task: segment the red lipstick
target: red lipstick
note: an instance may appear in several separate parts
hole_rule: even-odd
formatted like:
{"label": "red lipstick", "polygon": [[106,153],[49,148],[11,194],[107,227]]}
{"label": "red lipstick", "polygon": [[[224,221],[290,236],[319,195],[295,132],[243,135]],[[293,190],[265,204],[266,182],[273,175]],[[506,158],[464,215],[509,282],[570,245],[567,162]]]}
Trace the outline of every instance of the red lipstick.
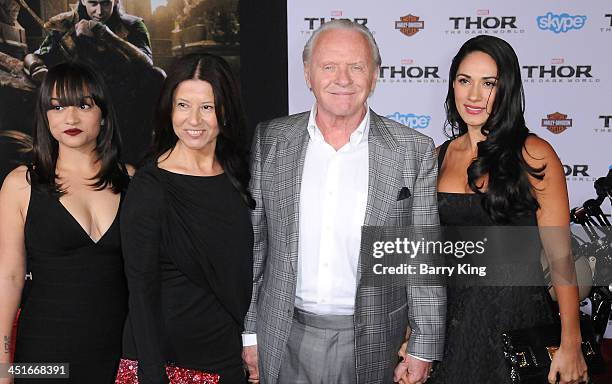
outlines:
{"label": "red lipstick", "polygon": [[82,132],[81,130],[76,128],[72,128],[72,129],[65,130],[64,133],[71,136],[75,136],[81,133]]}

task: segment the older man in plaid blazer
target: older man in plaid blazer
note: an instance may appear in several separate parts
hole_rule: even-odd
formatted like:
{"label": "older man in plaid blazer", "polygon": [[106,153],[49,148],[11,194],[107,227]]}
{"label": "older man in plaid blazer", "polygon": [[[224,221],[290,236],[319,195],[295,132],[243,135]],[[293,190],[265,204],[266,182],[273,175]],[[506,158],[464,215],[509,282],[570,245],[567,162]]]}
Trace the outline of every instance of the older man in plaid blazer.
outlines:
{"label": "older man in plaid blazer", "polygon": [[[255,234],[254,288],[251,306],[246,318],[243,357],[250,373],[249,381],[267,383],[389,383],[395,379],[405,383],[424,383],[428,378],[432,360],[441,359],[444,339],[446,293],[442,286],[386,285],[365,284],[360,277],[361,226],[437,226],[436,185],[436,167],[434,145],[431,139],[402,125],[378,115],[368,108],[366,102],[375,86],[380,64],[380,56],[374,38],[366,28],[347,20],[336,20],[325,24],[313,34],[304,49],[303,57],[306,82],[317,100],[311,111],[259,124],[256,130],[253,147],[251,191],[257,205],[252,216]],[[411,330],[406,359],[398,364],[397,354],[408,330]]]}

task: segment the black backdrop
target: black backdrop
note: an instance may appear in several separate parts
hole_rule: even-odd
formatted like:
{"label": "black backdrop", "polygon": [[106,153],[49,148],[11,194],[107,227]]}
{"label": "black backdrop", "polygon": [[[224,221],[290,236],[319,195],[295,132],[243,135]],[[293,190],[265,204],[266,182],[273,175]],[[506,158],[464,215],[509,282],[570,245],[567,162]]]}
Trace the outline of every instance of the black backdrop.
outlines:
{"label": "black backdrop", "polygon": [[241,30],[240,43],[241,49],[240,68],[241,84],[244,107],[247,118],[248,130],[252,133],[257,123],[288,114],[287,35],[287,2],[283,0],[241,0],[240,5],[240,25]]}

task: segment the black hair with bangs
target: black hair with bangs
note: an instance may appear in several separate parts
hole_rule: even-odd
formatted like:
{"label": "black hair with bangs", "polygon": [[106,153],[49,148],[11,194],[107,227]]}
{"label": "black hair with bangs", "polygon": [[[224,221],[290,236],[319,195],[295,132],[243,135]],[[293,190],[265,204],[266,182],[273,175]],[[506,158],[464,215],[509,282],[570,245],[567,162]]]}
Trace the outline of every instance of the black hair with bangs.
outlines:
{"label": "black hair with bangs", "polygon": [[126,189],[129,179],[125,166],[119,162],[121,141],[118,129],[114,110],[110,101],[106,98],[109,94],[105,87],[103,82],[94,71],[81,63],[67,62],[50,68],[39,89],[35,111],[33,136],[32,159],[28,167],[28,180],[33,187],[44,190],[53,195],[60,196],[66,192],[57,181],[56,166],[58,156],[59,144],[51,134],[47,116],[47,112],[55,106],[52,102],[53,93],[56,93],[54,101],[63,106],[80,106],[86,103],[93,103],[101,109],[103,122],[96,141],[95,153],[101,166],[99,172],[93,177],[91,186],[96,190],[102,190],[110,186],[114,193],[120,193]]}

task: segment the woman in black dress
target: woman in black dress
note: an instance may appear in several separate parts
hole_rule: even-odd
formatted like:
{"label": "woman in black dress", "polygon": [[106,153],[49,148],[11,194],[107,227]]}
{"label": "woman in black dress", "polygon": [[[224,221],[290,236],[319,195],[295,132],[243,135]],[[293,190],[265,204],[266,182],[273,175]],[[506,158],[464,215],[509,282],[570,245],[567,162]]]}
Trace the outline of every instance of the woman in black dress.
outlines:
{"label": "woman in black dress", "polygon": [[[519,63],[513,48],[504,40],[491,36],[480,36],[466,41],[452,61],[446,105],[448,123],[452,131],[452,140],[445,142],[439,150],[438,194],[440,221],[445,226],[538,226],[545,252],[561,258],[557,265],[565,263],[575,280],[570,253],[568,200],[564,174],[561,163],[550,144],[527,131],[523,115],[524,103]],[[544,283],[537,286],[450,286],[448,292],[447,334],[444,359],[432,377],[434,383],[510,383],[509,369],[505,364],[500,333],[510,330],[549,324],[554,320]],[[562,324],[561,346],[553,358],[548,381],[555,383],[559,374],[561,383],[576,383],[587,378],[586,366],[580,347],[581,339],[578,316],[578,294],[576,286],[571,284],[555,284]],[[518,255],[536,276],[542,278],[539,251]],[[552,244],[546,227],[558,227],[562,232],[561,240]]]}
{"label": "woman in black dress", "polygon": [[237,83],[227,63],[216,55],[194,54],[179,59],[168,74],[158,103],[152,161],[137,171],[131,184],[121,215],[122,240],[129,291],[129,312],[124,339],[124,355],[117,383],[135,383],[134,370],[141,384],[174,382],[176,366],[184,377],[195,376],[196,371],[208,373],[188,382],[213,383],[220,378],[220,383],[244,383],[245,377],[241,356],[242,346],[241,335],[244,319],[251,299],[253,236],[249,209],[255,205],[247,189],[250,176],[247,159],[245,129]]}
{"label": "woman in black dress", "polygon": [[[130,180],[125,167],[119,163],[119,138],[113,110],[101,81],[91,70],[77,64],[65,63],[50,69],[39,89],[33,136],[32,163],[15,169],[5,178],[0,196],[0,333],[5,344],[9,344],[12,323],[20,303],[26,270],[30,279],[28,293],[23,298],[16,339],[15,363],[69,363],[69,379],[44,382],[78,383],[112,383],[121,354],[121,336],[127,310],[127,291],[120,248],[119,213],[122,194]],[[9,361],[8,350],[2,349],[0,361]],[[15,379],[15,383],[41,382],[36,379]]]}

